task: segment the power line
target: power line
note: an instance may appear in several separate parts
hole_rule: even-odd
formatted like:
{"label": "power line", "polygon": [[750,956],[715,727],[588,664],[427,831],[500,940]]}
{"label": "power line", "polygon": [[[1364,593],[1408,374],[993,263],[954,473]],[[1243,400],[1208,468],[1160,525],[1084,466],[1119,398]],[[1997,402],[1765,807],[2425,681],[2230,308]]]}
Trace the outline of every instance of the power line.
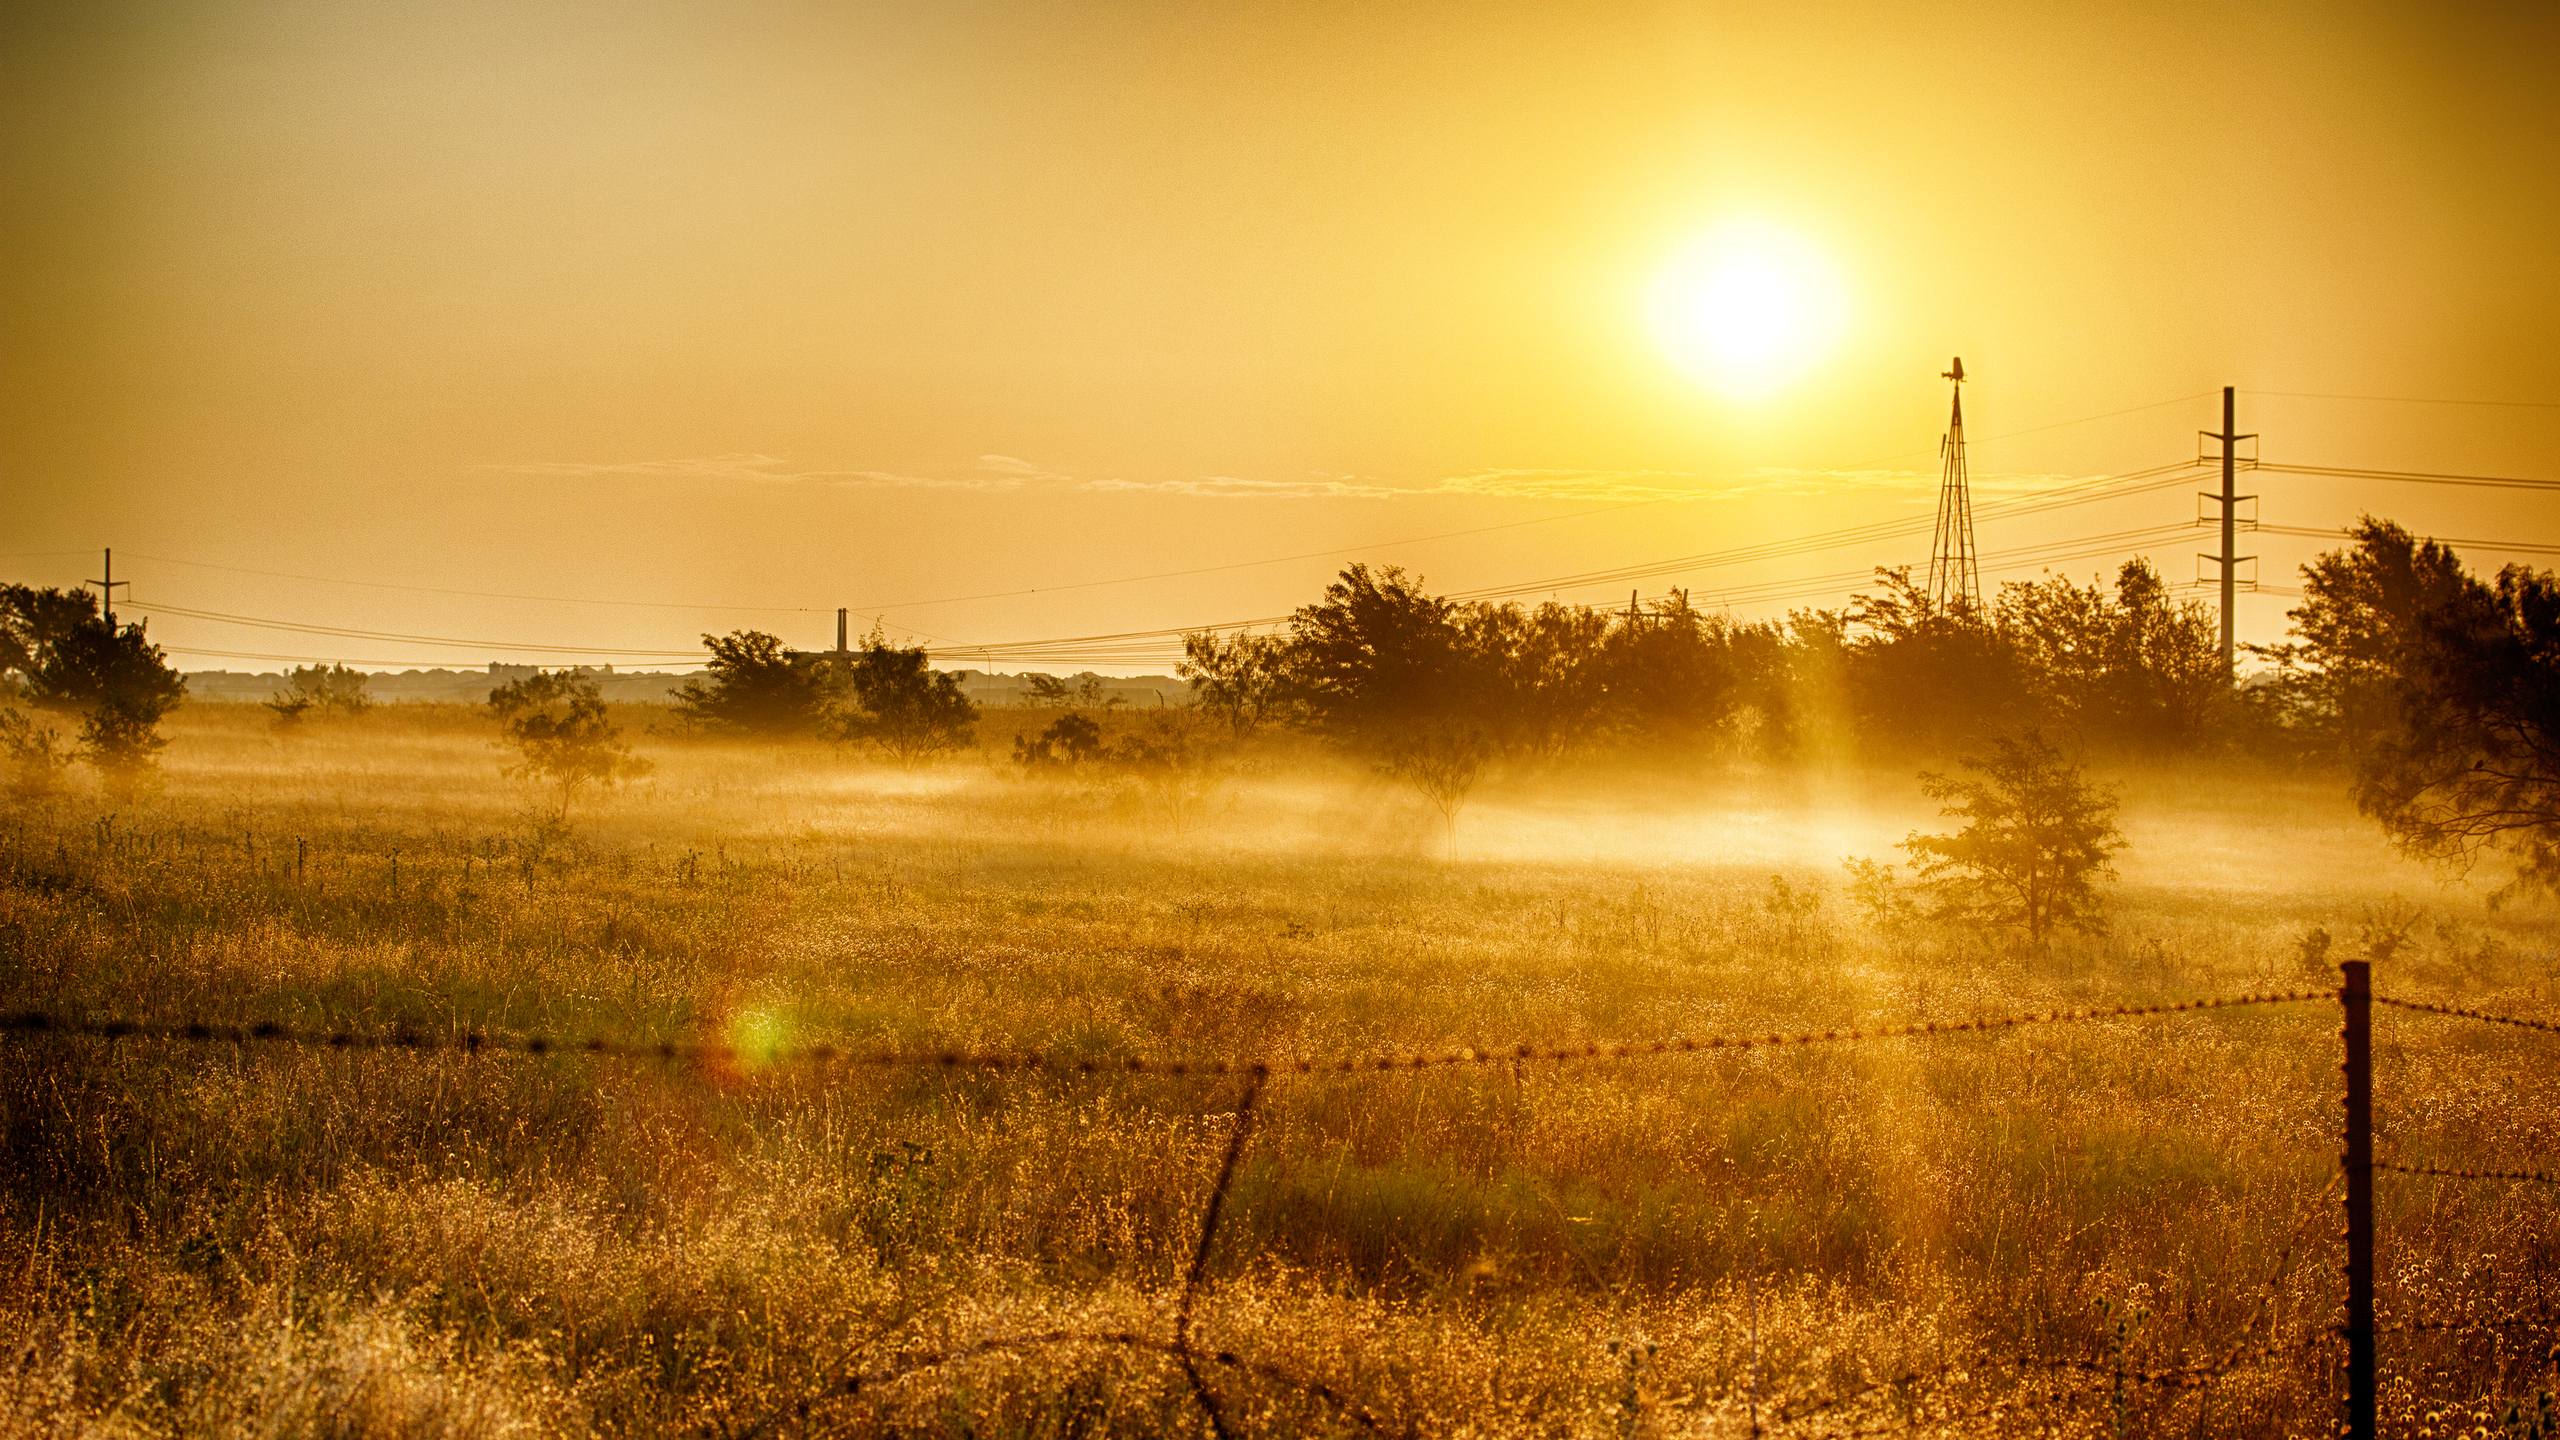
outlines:
{"label": "power line", "polygon": [[[991,599],[1014,598],[1170,578],[1181,578],[1412,545],[1642,508],[1674,501],[1686,502],[1710,497],[1700,496],[1660,496],[1562,514],[1317,551],[1107,579],[899,603],[863,605],[855,609],[889,611]],[[1995,435],[1976,443],[1985,444],[2192,402],[2210,392],[2196,392],[2140,405],[2036,425]],[[1848,464],[1825,466],[1811,473],[1847,473],[1929,452],[1903,450]]]}
{"label": "power line", "polygon": [[[1875,541],[1916,536],[1933,528],[1930,520],[1916,517],[1902,520],[1872,522],[1753,545],[1548,578],[1525,584],[1485,587],[1455,592],[1453,598],[1492,598],[1670,575]],[[1976,508],[1978,519],[2011,518],[2183,485],[2196,462],[2182,461],[2117,475],[2083,478],[2043,493]]]}
{"label": "power line", "polygon": [[750,605],[653,601],[489,591],[447,587],[425,586],[276,571],[128,551],[136,558],[183,567],[271,578],[381,590],[478,598],[615,607],[727,612],[785,613],[794,614],[821,613],[821,607]]}
{"label": "power line", "polygon": [[564,645],[552,643],[497,641],[337,626],[243,615],[168,604],[134,602],[133,609],[244,627],[310,635],[474,649],[580,655],[613,655],[643,658],[684,657],[698,653],[694,650],[652,649],[629,647]]}
{"label": "power line", "polygon": [[461,663],[449,657],[389,659],[360,657],[341,654],[319,655],[245,651],[156,642],[166,653],[215,658],[287,663],[338,664],[361,667],[452,670],[462,673],[471,673],[483,667]]}
{"label": "power line", "polygon": [[2323,478],[2360,479],[2473,487],[2542,490],[2560,490],[2560,479],[2497,476],[2425,471],[2394,470],[2379,468],[2297,465],[2261,462],[2252,467],[2263,471]]}
{"label": "power line", "polygon": [[[1061,584],[885,604],[869,603],[848,607],[856,611],[874,613],[993,599],[1016,598],[1231,571],[1460,538],[1708,497],[1666,495],[1559,514],[1279,556]],[[418,585],[273,570],[130,551],[135,558],[202,570],[387,591],[546,603],[709,612],[792,614],[824,613],[828,607],[654,601]],[[2005,431],[1979,443],[1987,443],[2076,426],[2191,402],[2207,391]],[[1827,466],[1813,473],[1852,472],[1924,452],[1906,450],[1844,465]],[[0,555],[0,560],[77,556],[85,550]],[[900,624],[893,627],[930,640],[943,638]],[[960,646],[973,652],[987,647]]]}
{"label": "power line", "polygon": [[2312,399],[2333,401],[2526,409],[2560,409],[2560,401],[2424,397],[2261,390],[2245,390],[2246,394],[2263,397]]}
{"label": "power line", "polygon": [[[320,624],[165,604],[137,604],[144,611],[283,633],[535,655],[628,658],[666,663],[697,659],[699,651],[491,640]],[[993,661],[1081,661],[1094,664],[1152,664],[1165,658],[1163,651],[1128,648],[1134,643],[1174,640],[1201,630],[1240,630],[1282,623],[1289,617],[1277,616],[1054,638],[936,646],[938,655]],[[2164,482],[2150,479],[2161,471],[2185,471],[2189,461],[2123,475],[2085,478],[2044,494],[1985,509],[1995,516],[2023,515],[2185,483],[2181,475]],[[1719,554],[1685,557],[1667,566],[1624,567],[1606,577],[1666,573],[1747,559],[1769,558],[1889,536],[1913,527],[1891,523],[1825,532]],[[2087,545],[2086,536],[1998,554],[2060,561],[2108,551],[2055,552],[2057,546]],[[1861,571],[1821,577],[1819,583],[1802,577],[1768,581],[1738,590],[1852,581],[1869,572]],[[316,659],[253,652],[174,647],[186,653],[249,659]],[[1553,581],[1462,594],[1456,598],[1480,598],[1497,593],[1525,593],[1552,587]],[[2117,534],[2130,539],[2163,531],[2125,531]],[[1592,583],[1572,576],[1567,583]]]}
{"label": "power line", "polygon": [[[2531,543],[2434,536],[2429,538],[2445,546],[2465,547],[2517,554],[2560,555],[2560,543]],[[2347,538],[2355,533],[2349,529],[2293,526],[2262,523],[2252,528],[2261,533],[2317,538]]]}

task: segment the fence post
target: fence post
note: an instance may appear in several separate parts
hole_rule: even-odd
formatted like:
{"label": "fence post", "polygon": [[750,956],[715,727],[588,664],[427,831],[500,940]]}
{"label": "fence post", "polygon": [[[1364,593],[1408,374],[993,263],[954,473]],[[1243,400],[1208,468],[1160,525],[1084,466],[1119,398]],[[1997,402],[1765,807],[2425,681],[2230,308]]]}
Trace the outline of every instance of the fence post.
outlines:
{"label": "fence post", "polygon": [[2368,960],[2348,960],[2341,963],[2345,1094],[2344,1173],[2347,1226],[2344,1433],[2348,1440],[2375,1440],[2377,1420],[2372,1123],[2371,988]]}

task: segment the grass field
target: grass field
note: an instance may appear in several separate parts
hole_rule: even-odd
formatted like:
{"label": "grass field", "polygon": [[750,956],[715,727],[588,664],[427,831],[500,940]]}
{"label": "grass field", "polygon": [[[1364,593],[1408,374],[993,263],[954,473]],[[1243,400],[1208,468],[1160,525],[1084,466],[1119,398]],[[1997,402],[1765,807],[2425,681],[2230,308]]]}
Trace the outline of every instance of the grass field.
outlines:
{"label": "grass field", "polygon": [[[1304,1055],[1798,1030],[2333,985],[2335,960],[2370,952],[2383,991],[2560,1017],[2553,915],[2396,859],[2331,778],[2220,768],[2130,773],[2112,934],[2035,954],[1983,935],[1869,927],[1843,894],[1841,865],[1932,819],[1906,769],[1797,775],[1664,765],[1492,780],[1449,833],[1415,797],[1282,746],[1193,798],[1022,780],[989,753],[910,773],[808,750],[679,741],[628,714],[655,776],[546,830],[471,710],[403,707],[281,739],[254,706],[182,709],[156,793],[14,802],[0,828],[0,1008],[81,1016],[712,1040],[1041,1050],[1072,1057]],[[1243,1087],[1237,1078],[692,1065],[561,1055],[404,1054],[0,1036],[7,1206],[0,1216],[0,1427],[12,1433],[337,1435],[742,1432],[972,1436],[1200,1433],[1187,1381],[1167,1355],[1122,1344],[999,1349],[885,1378],[908,1358],[1062,1328],[1165,1335]],[[1260,1098],[1196,1307],[1209,1381],[1237,1435],[1360,1433],[1360,1418],[1281,1374],[1330,1386],[1387,1432],[1444,1435],[2310,1435],[2328,1432],[2335,1346],[2337,1006],[2316,1002],[1965,1035],[1651,1059],[1276,1078]],[[2469,1435],[2560,1382],[2560,1188],[2382,1178],[2383,1319],[2467,1327],[2383,1336],[2386,1434]],[[2560,1040],[2391,1010],[2377,1016],[2379,1149],[2412,1160],[2546,1170],[2560,1150]],[[2162,1383],[2133,1372],[2221,1365],[2208,1383]],[[848,1374],[882,1381],[800,1406]]]}

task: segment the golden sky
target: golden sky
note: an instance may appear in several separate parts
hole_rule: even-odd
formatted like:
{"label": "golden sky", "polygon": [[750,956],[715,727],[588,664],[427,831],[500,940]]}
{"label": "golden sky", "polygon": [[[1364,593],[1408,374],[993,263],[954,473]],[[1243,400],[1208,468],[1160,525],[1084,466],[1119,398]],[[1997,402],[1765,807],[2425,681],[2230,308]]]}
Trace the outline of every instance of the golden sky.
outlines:
{"label": "golden sky", "polygon": [[[2229,383],[2269,459],[2466,473],[2560,476],[2560,407],[2300,398],[2302,394],[2560,402],[2560,25],[2549,7],[1891,5],[1109,5],[20,2],[0,26],[0,576],[61,584],[96,574],[90,547],[114,544],[133,609],[167,605],[329,628],[645,650],[748,623],[827,643],[837,604],[938,639],[984,641],[1138,630],[1275,614],[1310,596],[1340,559],[1400,561],[1445,589],[1505,586],[1930,513],[1948,356],[1963,354],[1981,500],[2189,457]],[[1648,332],[1647,291],[1684,245],[1736,221],[1794,234],[1837,275],[1842,322],[1829,355],[1774,393],[1740,398],[1698,385]],[[2372,507],[2450,537],[2560,542],[2560,494],[2249,475],[2268,523],[2331,528]],[[217,651],[480,664],[495,652],[155,615],[152,632],[199,668]],[[1986,553],[2186,523],[2196,502],[2179,487],[1982,526]],[[1926,536],[1644,579],[1712,592],[1926,558]],[[2201,536],[2141,541],[2174,580],[2192,579]],[[2319,541],[2251,536],[2276,582]],[[2285,600],[2243,597],[2243,636],[2271,637]],[[1538,594],[1624,602],[1618,580]],[[1122,584],[1086,583],[1288,557],[1300,559]]]}

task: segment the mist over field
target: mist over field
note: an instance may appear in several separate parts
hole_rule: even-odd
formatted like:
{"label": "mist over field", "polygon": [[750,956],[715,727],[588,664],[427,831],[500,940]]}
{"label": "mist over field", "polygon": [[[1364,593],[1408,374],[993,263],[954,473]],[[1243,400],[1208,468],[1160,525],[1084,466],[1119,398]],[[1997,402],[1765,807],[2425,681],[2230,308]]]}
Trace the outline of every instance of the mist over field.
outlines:
{"label": "mist over field", "polygon": [[[398,706],[282,732],[259,707],[203,705],[173,716],[161,784],[114,805],[75,789],[14,809],[0,852],[12,1008],[387,1034],[548,1036],[562,1055],[17,1036],[6,1089],[8,1249],[25,1267],[1,1308],[12,1429],[506,1435],[582,1430],[952,1434],[1173,1432],[1202,1424],[1177,1365],[1140,1345],[1023,1338],[1166,1334],[1246,1077],[1114,1073],[1124,1059],[1391,1056],[1875,1026],[2334,984],[2336,953],[2374,952],[2390,987],[2538,1014],[2560,998],[2547,918],[2398,855],[2321,774],[2267,776],[2242,763],[2118,772],[2127,840],[2108,933],[2044,951],[1860,909],[1841,866],[1937,819],[1900,767],[1610,764],[1488,778],[1452,830],[1422,797],[1322,751],[1277,739],[1191,794],[1025,771],[1001,747],[1054,717],[990,710],[981,752],[919,770],[809,744],[686,739],[655,709],[616,714],[655,768],[563,832],[540,789],[502,777],[488,718],[462,707]],[[1764,1051],[1273,1077],[1258,1097],[1195,1305],[1222,1422],[1238,1433],[1970,1433],[2037,1396],[2040,1433],[2303,1434],[2333,1381],[2315,1342],[2334,1311],[2335,1001]],[[2393,1314],[2539,1315],[2550,1212],[2542,1197],[2419,1184],[2384,1194]],[[2560,1074],[2442,1020],[2387,1017],[2390,1140],[2400,1153],[2560,1145]],[[2538,1349],[2452,1333],[2395,1340],[2408,1395],[2529,1385]],[[788,1058],[811,1043],[1055,1057],[1038,1070],[877,1069]],[[724,1059],[579,1056],[587,1037],[713,1044]],[[2207,1387],[2174,1375],[2251,1353]]]}

